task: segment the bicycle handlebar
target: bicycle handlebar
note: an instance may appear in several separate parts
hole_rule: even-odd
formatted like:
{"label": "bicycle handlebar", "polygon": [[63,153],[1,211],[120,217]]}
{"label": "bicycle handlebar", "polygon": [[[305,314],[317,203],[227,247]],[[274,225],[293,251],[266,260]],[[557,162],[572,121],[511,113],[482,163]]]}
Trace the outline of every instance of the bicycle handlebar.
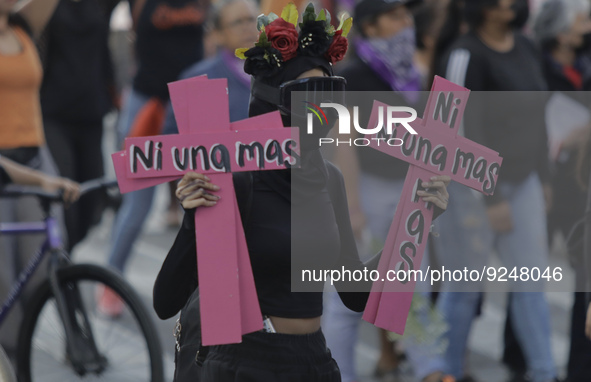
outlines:
{"label": "bicycle handlebar", "polygon": [[81,183],[80,188],[80,195],[83,195],[89,192],[100,189],[106,189],[111,188],[118,187],[118,183],[117,180],[101,178],[91,180]]}
{"label": "bicycle handlebar", "polygon": [[[35,196],[43,201],[52,202],[63,202],[63,193],[61,190],[57,192],[47,192],[37,187],[9,185],[0,191],[0,197],[6,197],[15,198],[27,196]],[[80,196],[95,190],[111,188],[117,186],[117,180],[99,178],[80,183]]]}

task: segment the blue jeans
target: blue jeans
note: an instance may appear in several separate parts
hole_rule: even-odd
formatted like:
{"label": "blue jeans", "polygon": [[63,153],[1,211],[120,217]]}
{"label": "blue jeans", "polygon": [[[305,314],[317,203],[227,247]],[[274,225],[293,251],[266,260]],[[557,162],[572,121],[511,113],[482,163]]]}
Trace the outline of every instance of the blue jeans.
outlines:
{"label": "blue jeans", "polygon": [[[329,347],[340,369],[343,382],[351,382],[357,380],[354,358],[354,351],[357,340],[357,331],[362,314],[351,311],[343,305],[337,293],[330,293],[328,297],[328,303],[325,309],[323,319],[323,329]],[[366,218],[368,228],[371,235],[379,244],[377,249],[381,249],[386,239],[398,203],[402,192],[404,180],[389,180],[363,173],[360,176],[360,195],[362,195],[361,206]],[[444,369],[443,357],[428,349],[429,345],[417,342],[406,335],[403,339],[410,362],[414,368],[417,379],[421,380],[430,374]],[[422,324],[428,324],[426,318],[428,312],[416,312]],[[417,291],[425,294],[429,291],[425,285],[418,282],[416,287]],[[424,272],[428,264],[426,251],[421,267]],[[361,252],[361,257],[369,254]]]}
{"label": "blue jeans", "polygon": [[[538,267],[543,271],[547,266],[548,254],[544,197],[539,179],[536,174],[532,174],[521,183],[500,185],[499,189],[510,204],[514,228],[511,232],[503,234],[495,234],[490,230],[484,205],[468,188],[455,184],[450,185],[450,203],[447,212],[438,219],[436,226],[441,235],[436,247],[442,266],[481,269],[488,261],[489,249],[495,247],[504,266],[510,270],[514,267]],[[511,318],[517,337],[524,352],[532,382],[547,382],[556,377],[556,369],[551,352],[550,335],[551,331],[548,305],[543,293],[535,290],[532,284],[519,282],[512,285],[513,295],[511,301]],[[447,371],[458,379],[464,376],[464,360],[470,327],[475,316],[480,293],[472,286],[465,292],[450,292],[451,285],[444,283],[443,292],[439,297],[438,307],[448,321],[449,329],[447,336],[449,343],[446,355]],[[458,286],[454,285],[452,289],[458,291]]]}
{"label": "blue jeans", "polygon": [[[121,206],[117,214],[113,228],[111,241],[112,245],[107,263],[122,272],[129,257],[134,244],[142,229],[144,223],[151,209],[152,204],[155,191],[155,187],[148,188],[128,193],[123,195]],[[141,109],[150,98],[133,90],[130,90],[126,97],[125,103],[120,116],[117,126],[118,136],[121,143],[129,132],[136,116]]]}

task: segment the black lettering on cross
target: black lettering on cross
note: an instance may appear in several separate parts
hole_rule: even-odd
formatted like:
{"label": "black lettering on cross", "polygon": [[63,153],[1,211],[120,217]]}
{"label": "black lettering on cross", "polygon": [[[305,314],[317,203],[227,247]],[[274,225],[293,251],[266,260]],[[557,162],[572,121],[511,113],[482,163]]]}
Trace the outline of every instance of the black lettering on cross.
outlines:
{"label": "black lettering on cross", "polygon": [[[370,139],[372,148],[409,163],[409,168],[403,188],[402,197],[398,205],[384,248],[378,269],[380,275],[385,275],[390,270],[403,269],[419,269],[426,246],[427,240],[416,241],[418,226],[409,227],[407,222],[414,221],[423,226],[424,232],[428,232],[432,221],[434,208],[422,202],[416,195],[417,190],[421,190],[423,180],[429,181],[434,175],[448,175],[453,180],[487,195],[493,194],[502,159],[496,152],[458,135],[458,131],[470,91],[440,77],[436,76],[424,114],[426,120],[417,119],[411,124],[419,136],[406,134],[404,144],[400,146],[378,145],[371,139],[382,135],[365,136]],[[373,285],[363,318],[367,321],[387,330],[403,334],[414,290],[415,280],[408,280],[404,282],[385,282],[378,280]],[[379,106],[388,106],[376,101],[373,106],[372,113],[368,125],[375,126]],[[413,243],[414,247],[412,258],[408,256],[409,243]]]}
{"label": "black lettering on cross", "polygon": [[215,208],[198,208],[195,213],[198,273],[200,292],[202,342],[205,346],[242,342],[242,335],[262,329],[262,318],[234,189],[231,171],[252,171],[285,169],[299,166],[299,143],[292,138],[299,136],[297,129],[284,128],[280,114],[276,112],[230,123],[227,84],[225,79],[208,80],[203,76],[168,84],[179,131],[179,135],[168,135],[126,139],[126,150],[112,155],[121,192],[128,192],[176,180],[189,170],[206,174],[221,189],[215,194],[222,196]]}

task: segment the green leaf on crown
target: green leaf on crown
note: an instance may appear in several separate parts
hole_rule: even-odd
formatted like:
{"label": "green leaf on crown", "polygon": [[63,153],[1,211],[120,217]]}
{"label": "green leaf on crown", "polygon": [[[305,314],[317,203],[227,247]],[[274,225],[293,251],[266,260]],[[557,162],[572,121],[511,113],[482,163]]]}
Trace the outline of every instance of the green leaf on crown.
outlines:
{"label": "green leaf on crown", "polygon": [[235,52],[236,57],[237,57],[244,60],[246,59],[246,57],[244,53],[248,50],[250,49],[248,48],[238,48],[240,49],[236,49]]}
{"label": "green leaf on crown", "polygon": [[339,24],[337,28],[337,30],[341,30],[343,27],[344,23],[346,19],[349,15],[347,12],[343,12],[340,18],[340,20]]}
{"label": "green leaf on crown", "polygon": [[255,42],[255,46],[265,48],[270,46],[271,45],[264,30],[260,32],[259,38],[259,40],[256,44]]}
{"label": "green leaf on crown", "polygon": [[279,16],[272,12],[271,11],[267,17],[268,23],[272,23],[275,20],[279,18]]}
{"label": "green leaf on crown", "polygon": [[302,18],[302,22],[305,23],[311,22],[316,20],[316,16],[314,6],[312,3],[309,3],[304,12]]}
{"label": "green leaf on crown", "polygon": [[343,37],[347,37],[351,29],[353,21],[353,19],[354,18],[350,17],[345,20],[344,21],[342,27],[342,35]]}
{"label": "green leaf on crown", "polygon": [[322,9],[320,13],[318,15],[316,19],[316,21],[320,21],[321,20],[326,21],[327,29],[331,22],[331,16],[329,12],[325,9]]}
{"label": "green leaf on crown", "polygon": [[297,26],[297,22],[299,17],[299,14],[297,8],[294,3],[288,3],[283,9],[281,14],[281,18],[282,18],[286,21],[294,25],[294,27]]}
{"label": "green leaf on crown", "polygon": [[262,14],[257,17],[257,28],[259,31],[263,31],[265,27],[265,26],[269,24],[268,16]]}

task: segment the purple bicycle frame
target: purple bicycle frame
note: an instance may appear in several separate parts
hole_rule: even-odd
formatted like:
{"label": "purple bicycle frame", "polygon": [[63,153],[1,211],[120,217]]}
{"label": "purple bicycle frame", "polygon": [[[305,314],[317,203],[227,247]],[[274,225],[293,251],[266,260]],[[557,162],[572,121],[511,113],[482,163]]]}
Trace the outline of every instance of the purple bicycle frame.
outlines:
{"label": "purple bicycle frame", "polygon": [[16,281],[14,282],[6,300],[0,309],[0,327],[7,315],[22,292],[25,286],[33,275],[48,251],[62,248],[62,243],[56,218],[48,217],[42,222],[3,223],[0,223],[0,235],[44,234],[46,235],[46,239],[42,245],[29,262],[23,271],[21,271]]}

